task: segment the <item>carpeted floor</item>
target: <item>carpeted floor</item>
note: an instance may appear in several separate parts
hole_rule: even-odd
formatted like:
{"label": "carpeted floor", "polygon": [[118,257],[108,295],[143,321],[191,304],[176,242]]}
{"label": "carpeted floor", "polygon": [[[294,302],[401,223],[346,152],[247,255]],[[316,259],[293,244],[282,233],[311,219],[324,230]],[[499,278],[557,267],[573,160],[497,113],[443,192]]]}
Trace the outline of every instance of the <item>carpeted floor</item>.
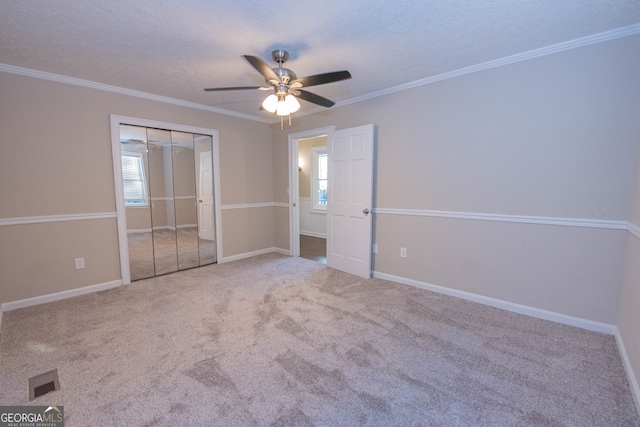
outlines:
{"label": "carpeted floor", "polygon": [[[0,341],[0,405],[64,405],[67,426],[361,426],[640,426],[640,421],[613,337],[529,317],[378,279],[363,280],[308,260],[270,254],[244,260],[194,269],[141,281],[125,287],[5,313]],[[61,390],[28,402],[27,378],[58,367]]]}

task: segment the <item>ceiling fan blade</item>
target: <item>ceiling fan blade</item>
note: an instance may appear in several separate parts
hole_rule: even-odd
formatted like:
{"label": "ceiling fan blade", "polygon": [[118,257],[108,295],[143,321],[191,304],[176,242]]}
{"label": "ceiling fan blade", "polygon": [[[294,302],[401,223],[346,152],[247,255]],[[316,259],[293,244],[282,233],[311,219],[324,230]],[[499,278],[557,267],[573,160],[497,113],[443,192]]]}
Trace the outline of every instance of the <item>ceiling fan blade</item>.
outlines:
{"label": "ceiling fan blade", "polygon": [[243,55],[246,60],[259,72],[264,76],[267,81],[275,81],[277,85],[279,82],[279,78],[277,74],[273,70],[265,61],[258,57],[249,55]]}
{"label": "ceiling fan blade", "polygon": [[344,71],[339,71],[320,74],[304,77],[299,78],[295,80],[290,84],[295,87],[298,82],[305,87],[335,82],[343,80],[350,79],[351,75],[349,71],[343,70]]}
{"label": "ceiling fan blade", "polygon": [[292,93],[296,96],[304,100],[327,108],[332,107],[335,103],[328,99],[318,95],[301,89],[294,90]]}
{"label": "ceiling fan blade", "polygon": [[267,90],[272,89],[271,87],[255,86],[243,86],[241,87],[230,87],[210,88],[206,88],[203,90],[208,91],[218,91],[237,90],[256,90],[254,89],[263,90]]}

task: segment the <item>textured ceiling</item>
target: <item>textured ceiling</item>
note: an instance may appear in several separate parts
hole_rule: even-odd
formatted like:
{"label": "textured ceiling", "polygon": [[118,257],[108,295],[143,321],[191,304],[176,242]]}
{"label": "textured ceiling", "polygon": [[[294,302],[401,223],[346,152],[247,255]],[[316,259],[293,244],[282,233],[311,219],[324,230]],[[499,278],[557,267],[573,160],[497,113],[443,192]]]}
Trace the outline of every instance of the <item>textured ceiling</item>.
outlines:
{"label": "textured ceiling", "polygon": [[[520,53],[640,23],[640,0],[333,0],[282,0],[275,2],[252,0],[86,0],[75,2],[60,2],[36,0],[0,0],[0,63],[82,79],[215,107],[263,118],[272,117],[257,108],[267,93],[260,91],[204,92],[204,87],[262,85],[264,80],[241,55],[258,55],[275,67],[270,54],[272,50],[283,48],[290,52],[290,60],[284,65],[300,76],[346,69],[353,75],[351,80],[313,87],[308,90],[340,103],[441,74]],[[315,106],[302,101],[302,112],[316,110]]]}

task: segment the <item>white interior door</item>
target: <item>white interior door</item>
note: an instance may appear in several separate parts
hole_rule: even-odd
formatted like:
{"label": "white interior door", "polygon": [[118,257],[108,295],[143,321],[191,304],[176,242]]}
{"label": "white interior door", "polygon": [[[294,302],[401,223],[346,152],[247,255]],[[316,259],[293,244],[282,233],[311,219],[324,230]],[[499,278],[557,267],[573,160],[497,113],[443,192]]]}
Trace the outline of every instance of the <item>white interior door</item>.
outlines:
{"label": "white interior door", "polygon": [[327,266],[362,277],[369,278],[371,273],[372,214],[373,182],[373,124],[336,131],[330,134],[327,142],[328,160],[328,180],[327,229]]}
{"label": "white interior door", "polygon": [[214,204],[213,184],[212,155],[211,151],[200,152],[200,166],[199,170],[200,176],[198,190],[198,202],[199,238],[214,241],[215,239]]}

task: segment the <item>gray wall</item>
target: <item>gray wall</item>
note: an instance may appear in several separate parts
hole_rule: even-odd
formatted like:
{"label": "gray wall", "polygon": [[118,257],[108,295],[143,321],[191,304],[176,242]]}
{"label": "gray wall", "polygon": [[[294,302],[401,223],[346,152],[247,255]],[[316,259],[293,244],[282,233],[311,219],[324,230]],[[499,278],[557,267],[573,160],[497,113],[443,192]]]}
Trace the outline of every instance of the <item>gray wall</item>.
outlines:
{"label": "gray wall", "polygon": [[[635,190],[633,196],[633,206],[630,216],[631,226],[637,234],[629,233],[627,248],[627,253],[623,285],[620,298],[620,309],[617,324],[619,333],[622,338],[629,361],[635,375],[637,383],[640,383],[640,266],[640,156],[638,156],[637,171],[635,182]],[[635,396],[640,399],[640,395]]]}

